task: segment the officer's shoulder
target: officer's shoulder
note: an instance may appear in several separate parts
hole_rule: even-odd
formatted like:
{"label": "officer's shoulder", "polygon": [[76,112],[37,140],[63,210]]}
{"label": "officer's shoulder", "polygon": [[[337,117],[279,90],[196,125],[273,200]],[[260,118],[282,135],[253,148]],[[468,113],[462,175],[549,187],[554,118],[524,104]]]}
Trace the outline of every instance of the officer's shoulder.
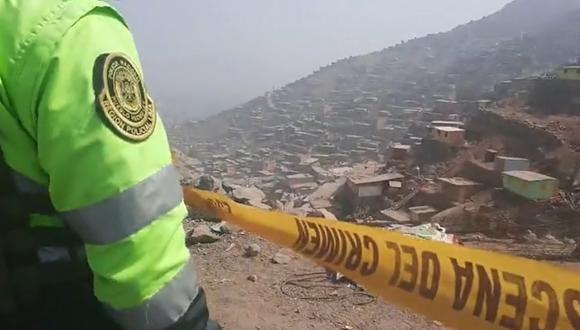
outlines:
{"label": "officer's shoulder", "polygon": [[25,51],[26,47],[33,42],[35,35],[38,35],[44,25],[50,23],[51,19],[51,15],[60,1],[52,0],[39,1],[19,0],[0,0],[0,40],[2,40],[0,55],[0,63],[4,63],[13,62],[14,58]]}
{"label": "officer's shoulder", "polygon": [[[52,28],[67,29],[66,25],[71,25],[94,14],[107,16],[121,23],[126,27],[127,25],[121,14],[115,9],[103,1],[93,0],[77,0],[73,1],[65,0],[0,0],[0,39],[2,43],[0,47],[0,66],[4,66],[8,63],[17,62],[35,42],[39,40],[45,30]],[[0,67],[0,73],[6,68]],[[59,34],[54,32],[53,36]]]}

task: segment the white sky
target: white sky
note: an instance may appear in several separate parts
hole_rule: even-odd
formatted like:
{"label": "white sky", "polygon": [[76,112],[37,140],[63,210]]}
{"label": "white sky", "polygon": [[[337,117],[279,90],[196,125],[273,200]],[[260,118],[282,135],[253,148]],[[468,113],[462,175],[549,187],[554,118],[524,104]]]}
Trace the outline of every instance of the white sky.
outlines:
{"label": "white sky", "polygon": [[189,117],[197,117],[228,109],[261,94],[275,86],[279,87],[306,75],[319,67],[338,59],[382,49],[403,40],[449,29],[490,14],[502,8],[510,0],[205,0],[166,0],[160,1],[122,0],[115,3],[125,15],[136,37],[149,88],[164,112],[185,113]]}

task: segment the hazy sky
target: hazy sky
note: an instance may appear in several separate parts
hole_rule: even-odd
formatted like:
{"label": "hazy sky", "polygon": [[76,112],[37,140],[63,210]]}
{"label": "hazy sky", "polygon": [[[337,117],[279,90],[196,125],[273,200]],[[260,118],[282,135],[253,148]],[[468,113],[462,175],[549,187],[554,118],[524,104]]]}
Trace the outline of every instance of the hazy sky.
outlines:
{"label": "hazy sky", "polygon": [[198,117],[230,108],[272,89],[293,81],[337,59],[383,49],[402,40],[450,29],[455,26],[488,15],[502,8],[510,0],[206,0],[168,0],[160,1],[122,0],[115,3],[125,15],[136,37],[149,87],[162,110],[184,113],[191,117]]}

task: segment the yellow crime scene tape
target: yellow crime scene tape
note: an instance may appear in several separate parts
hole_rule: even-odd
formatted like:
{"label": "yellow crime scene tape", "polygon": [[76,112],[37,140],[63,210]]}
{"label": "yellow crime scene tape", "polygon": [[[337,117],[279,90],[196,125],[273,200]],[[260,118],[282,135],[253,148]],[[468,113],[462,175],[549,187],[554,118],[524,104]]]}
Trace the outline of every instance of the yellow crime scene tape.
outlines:
{"label": "yellow crime scene tape", "polygon": [[395,232],[326,219],[297,217],[279,212],[267,211],[236,203],[218,194],[188,188],[184,188],[185,202],[194,209],[211,214],[282,246],[289,247],[320,265],[341,273],[368,290],[390,302],[398,304],[452,327],[460,329],[522,329],[539,330],[562,329],[580,329],[580,275],[570,270],[552,265],[522,258],[440,242],[417,239]]}

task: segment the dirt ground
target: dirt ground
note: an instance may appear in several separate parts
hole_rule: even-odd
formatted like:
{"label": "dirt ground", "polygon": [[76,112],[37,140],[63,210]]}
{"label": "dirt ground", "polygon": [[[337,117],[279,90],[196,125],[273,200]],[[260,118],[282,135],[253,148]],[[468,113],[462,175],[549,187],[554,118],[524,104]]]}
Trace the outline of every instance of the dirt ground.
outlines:
{"label": "dirt ground", "polygon": [[[360,291],[351,288],[346,284],[334,284],[326,279],[323,269],[288,250],[282,250],[277,246],[257,237],[236,229],[233,234],[224,235],[220,241],[211,244],[195,245],[190,248],[199,268],[202,284],[207,294],[211,315],[227,330],[301,330],[306,329],[329,330],[341,329],[372,330],[442,329],[440,324],[398,307],[365,295]],[[258,244],[262,249],[257,257],[248,258],[244,256],[244,247],[253,243]],[[291,257],[289,264],[274,264],[272,258],[278,251]],[[286,283],[289,279],[302,286],[314,286],[307,289]],[[255,282],[248,280],[250,274],[257,277]],[[302,299],[307,297],[315,299]]]}

